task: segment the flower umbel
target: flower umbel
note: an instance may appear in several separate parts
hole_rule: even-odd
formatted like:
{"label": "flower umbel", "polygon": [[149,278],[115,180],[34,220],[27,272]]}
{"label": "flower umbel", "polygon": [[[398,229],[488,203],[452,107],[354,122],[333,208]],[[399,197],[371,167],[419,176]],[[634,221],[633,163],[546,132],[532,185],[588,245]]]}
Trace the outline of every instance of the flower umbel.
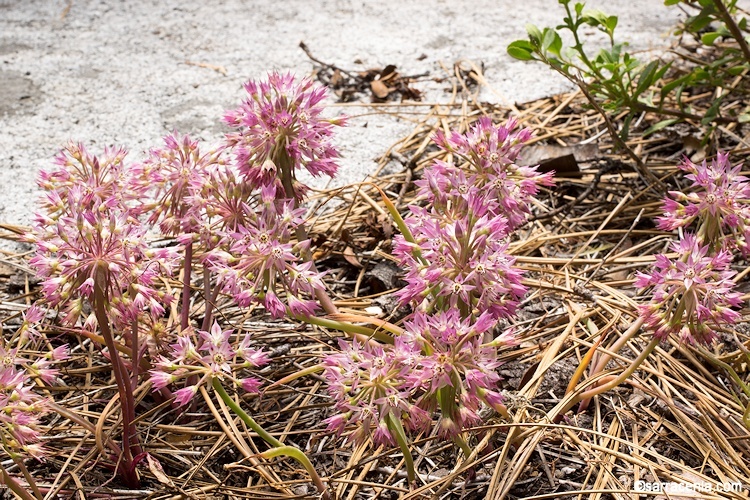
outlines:
{"label": "flower umbel", "polygon": [[210,385],[214,378],[230,381],[235,387],[240,387],[249,392],[257,392],[261,384],[260,380],[251,376],[245,376],[244,370],[265,366],[270,360],[262,350],[251,347],[250,335],[245,335],[236,347],[230,342],[233,330],[223,330],[215,321],[210,331],[198,331],[198,342],[189,329],[181,332],[176,341],[161,358],[150,372],[150,380],[156,389],[162,388],[184,379],[196,380],[198,381],[174,392],[176,402],[181,405],[187,404],[198,391],[201,385]]}
{"label": "flower umbel", "polygon": [[663,205],[665,216],[658,218],[658,228],[670,231],[697,223],[696,234],[703,243],[714,247],[739,248],[744,255],[750,255],[750,184],[747,177],[740,175],[741,165],[732,166],[729,161],[728,154],[719,153],[709,165],[705,160],[700,164],[696,164],[687,159],[679,167],[688,173],[685,177],[693,182],[693,190],[687,193],[671,190]]}
{"label": "flower umbel", "polygon": [[244,85],[249,96],[239,108],[226,113],[225,122],[238,131],[227,135],[227,143],[235,155],[238,168],[247,181],[255,187],[274,186],[280,198],[292,197],[282,182],[283,178],[295,179],[292,187],[296,200],[301,200],[307,188],[296,180],[296,172],[304,167],[312,176],[327,175],[333,178],[338,168],[337,160],[339,154],[330,141],[334,125],[343,125],[343,119],[324,119],[321,115],[323,109],[321,102],[325,97],[325,89],[304,78],[298,81],[290,74],[271,73],[266,81],[260,82],[250,81]]}
{"label": "flower umbel", "polygon": [[695,235],[687,234],[678,242],[673,242],[672,249],[678,253],[675,261],[663,255],[657,255],[654,269],[650,274],[638,273],[634,285],[642,289],[653,288],[651,303],[639,306],[641,316],[657,338],[665,339],[670,333],[678,334],[681,341],[691,344],[709,344],[716,336],[716,330],[721,328],[723,324],[734,324],[741,316],[733,309],[741,304],[740,294],[733,291],[734,285],[732,278],[736,273],[729,268],[733,256],[727,251],[721,249],[712,256],[709,252],[709,246],[701,243]]}

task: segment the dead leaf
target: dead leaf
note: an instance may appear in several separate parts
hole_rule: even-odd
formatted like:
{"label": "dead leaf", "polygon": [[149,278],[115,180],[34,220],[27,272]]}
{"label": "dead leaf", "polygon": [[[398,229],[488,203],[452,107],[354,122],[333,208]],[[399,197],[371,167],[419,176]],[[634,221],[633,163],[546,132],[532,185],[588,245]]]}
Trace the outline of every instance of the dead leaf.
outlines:
{"label": "dead leaf", "polygon": [[339,69],[335,69],[330,79],[330,85],[334,88],[339,88],[344,82],[344,80],[341,73]]}
{"label": "dead leaf", "polygon": [[572,173],[576,173],[580,171],[578,164],[592,160],[599,156],[598,144],[592,143],[581,145],[575,144],[565,147],[553,144],[535,144],[525,149],[523,157],[524,164],[533,165],[539,164],[542,171],[554,170],[559,174],[564,173],[568,174]]}
{"label": "dead leaf", "polygon": [[388,65],[380,71],[380,75],[379,80],[384,82],[388,80],[395,79],[398,77],[397,68],[395,65]]}
{"label": "dead leaf", "polygon": [[346,261],[355,267],[359,268],[363,267],[361,263],[355,254],[351,247],[347,246],[343,252],[343,255]]}
{"label": "dead leaf", "polygon": [[390,88],[381,81],[379,80],[373,80],[370,84],[371,89],[375,97],[381,99],[386,99],[390,93],[393,89]]}
{"label": "dead leaf", "polygon": [[158,460],[154,459],[150,454],[146,453],[146,458],[148,467],[150,471],[159,482],[169,486],[174,487],[174,484],[169,477],[165,474],[163,469],[161,465]]}

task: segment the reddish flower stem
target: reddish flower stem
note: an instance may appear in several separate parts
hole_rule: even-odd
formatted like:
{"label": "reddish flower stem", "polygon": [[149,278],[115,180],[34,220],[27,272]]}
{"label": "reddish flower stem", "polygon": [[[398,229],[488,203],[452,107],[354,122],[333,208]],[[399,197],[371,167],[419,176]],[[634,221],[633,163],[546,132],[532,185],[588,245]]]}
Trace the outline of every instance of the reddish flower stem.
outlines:
{"label": "reddish flower stem", "polygon": [[106,346],[110,354],[113,373],[120,397],[123,423],[122,431],[123,451],[123,479],[129,487],[139,487],[139,481],[133,463],[133,455],[140,453],[140,447],[134,422],[135,418],[134,401],[132,386],[122,359],[119,354],[116,343],[111,331],[106,310],[107,297],[102,284],[106,278],[105,271],[99,268],[95,278],[94,291],[92,302],[92,306]]}
{"label": "reddish flower stem", "polygon": [[188,242],[185,247],[185,253],[183,269],[183,286],[181,298],[181,330],[185,330],[189,325],[190,293],[191,274],[193,253],[192,242]]}

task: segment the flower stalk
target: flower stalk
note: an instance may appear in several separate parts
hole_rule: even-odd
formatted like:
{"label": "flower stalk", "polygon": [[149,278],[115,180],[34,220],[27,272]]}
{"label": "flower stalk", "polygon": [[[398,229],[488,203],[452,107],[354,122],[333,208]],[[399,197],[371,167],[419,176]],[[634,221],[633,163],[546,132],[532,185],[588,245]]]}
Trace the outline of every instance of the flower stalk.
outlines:
{"label": "flower stalk", "polygon": [[284,444],[269,433],[264,429],[234,401],[224,389],[219,378],[215,377],[212,381],[212,386],[217,395],[223,400],[225,404],[235,412],[243,421],[252,430],[267,443],[274,447],[260,454],[265,458],[271,458],[282,455],[287,456],[295,460],[303,466],[310,475],[313,482],[318,490],[325,499],[330,498],[326,487],[309,459],[302,451],[295,447]]}

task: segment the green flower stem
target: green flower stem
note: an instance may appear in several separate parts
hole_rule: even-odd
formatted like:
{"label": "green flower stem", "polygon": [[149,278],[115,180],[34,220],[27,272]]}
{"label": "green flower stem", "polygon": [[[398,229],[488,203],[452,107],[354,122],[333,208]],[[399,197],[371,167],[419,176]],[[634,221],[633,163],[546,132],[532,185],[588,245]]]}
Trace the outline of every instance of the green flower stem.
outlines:
{"label": "green flower stem", "polygon": [[287,456],[297,461],[306,469],[319,492],[321,493],[324,499],[329,499],[330,496],[325,485],[320,477],[317,473],[313,465],[307,456],[297,448],[292,446],[281,446],[266,451],[260,454],[265,458],[274,458],[278,456]]}
{"label": "green flower stem", "polygon": [[460,435],[453,436],[453,441],[462,451],[466,459],[470,456],[473,450],[469,446],[464,438]]}
{"label": "green flower stem", "polygon": [[385,330],[395,336],[400,336],[404,334],[404,329],[394,324],[382,319],[357,314],[347,313],[338,313],[340,314],[331,315],[328,319],[335,321],[340,320],[347,323],[356,322],[368,323],[374,325],[379,329]]}
{"label": "green flower stem", "polygon": [[369,183],[379,191],[383,202],[397,227],[406,241],[415,245],[413,251],[414,256],[424,264],[428,262],[422,257],[420,248],[416,245],[416,241],[401,215],[382,189],[377,185]]}
{"label": "green flower stem", "polygon": [[294,447],[284,444],[266,431],[231,398],[222,386],[219,378],[214,377],[212,380],[212,386],[214,390],[224,402],[228,406],[241,418],[244,423],[261,437],[264,441],[275,448],[260,454],[266,458],[284,455],[296,460],[307,470],[316,486],[324,498],[329,498],[326,487],[313,467],[308,457],[300,450]]}
{"label": "green flower stem", "polygon": [[228,394],[223,387],[219,378],[214,377],[212,380],[212,385],[215,391],[228,406],[242,419],[244,423],[260,436],[265,441],[270,445],[277,447],[284,447],[285,445],[266,431],[249,416]]}
{"label": "green flower stem", "polygon": [[43,497],[40,496],[36,498],[30,494],[27,490],[12,477],[8,474],[5,468],[4,468],[0,462],[0,484],[4,484],[6,486],[15,494],[22,500],[42,500]]}
{"label": "green flower stem", "polygon": [[382,342],[392,344],[394,339],[382,331],[373,330],[374,329],[345,322],[322,318],[303,315],[289,315],[297,320],[324,327],[349,333],[355,339],[364,343],[370,342],[371,338]]}
{"label": "green flower stem", "polygon": [[413,459],[407,438],[400,419],[396,418],[392,413],[387,413],[387,424],[398,444],[404,457],[404,461],[407,471],[407,477],[410,485],[416,483],[416,473]]}

